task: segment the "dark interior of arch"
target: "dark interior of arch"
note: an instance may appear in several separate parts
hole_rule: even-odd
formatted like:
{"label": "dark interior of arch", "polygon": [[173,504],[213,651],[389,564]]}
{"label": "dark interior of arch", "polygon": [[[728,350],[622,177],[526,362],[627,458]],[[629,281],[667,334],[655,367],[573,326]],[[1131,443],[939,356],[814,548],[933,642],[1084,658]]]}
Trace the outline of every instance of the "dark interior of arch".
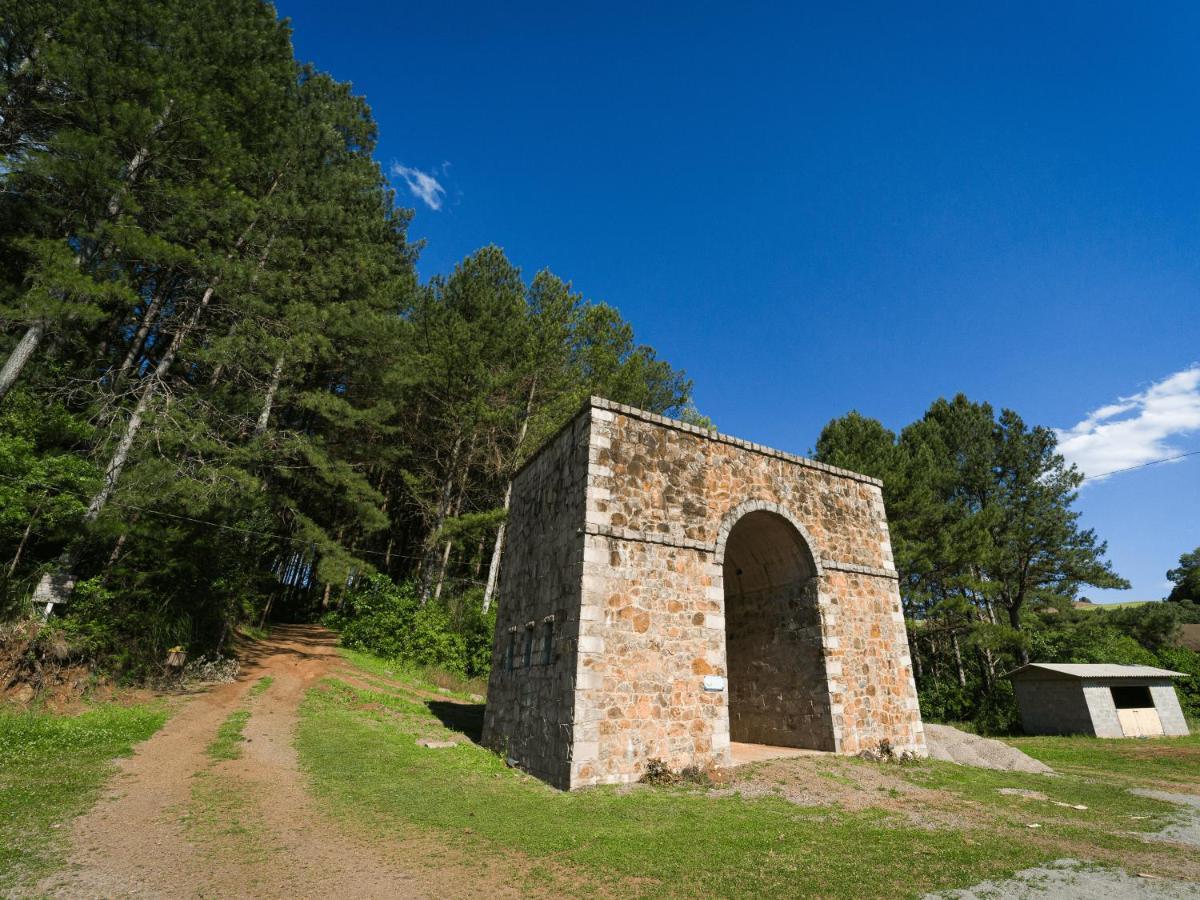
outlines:
{"label": "dark interior of arch", "polygon": [[810,551],[796,528],[782,516],[764,510],[747,513],[735,524],[726,542],[723,577],[724,582],[730,735],[732,741],[827,750],[835,750],[817,599],[817,573]]}

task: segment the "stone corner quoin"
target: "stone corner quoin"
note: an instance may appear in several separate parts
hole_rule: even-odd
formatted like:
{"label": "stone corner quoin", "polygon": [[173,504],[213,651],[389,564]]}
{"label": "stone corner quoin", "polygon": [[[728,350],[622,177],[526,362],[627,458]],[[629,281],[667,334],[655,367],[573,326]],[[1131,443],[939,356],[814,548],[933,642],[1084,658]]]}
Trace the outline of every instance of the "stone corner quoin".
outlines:
{"label": "stone corner quoin", "polygon": [[515,477],[499,591],[496,636],[484,724],[484,741],[522,768],[560,788],[637,781],[651,759],[674,768],[730,764],[730,741],[806,747],[850,754],[882,744],[923,755],[925,745],[880,483],[875,479],[594,397],[581,412],[534,455]]}

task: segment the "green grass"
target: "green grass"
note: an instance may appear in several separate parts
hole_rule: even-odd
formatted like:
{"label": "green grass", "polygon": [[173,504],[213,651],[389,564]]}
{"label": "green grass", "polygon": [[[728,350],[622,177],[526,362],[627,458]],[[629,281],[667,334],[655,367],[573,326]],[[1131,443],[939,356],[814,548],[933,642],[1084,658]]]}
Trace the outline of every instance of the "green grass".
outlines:
{"label": "green grass", "polygon": [[239,709],[231,713],[219,727],[215,738],[206,749],[207,755],[214,760],[230,760],[239,758],[241,754],[241,745],[245,740],[243,730],[250,717],[250,712],[246,709]]}
{"label": "green grass", "polygon": [[163,706],[137,706],[101,705],[75,716],[60,716],[47,713],[0,711],[0,894],[7,894],[38,879],[61,864],[71,820],[94,803],[107,776],[114,770],[113,759],[130,754],[135,744],[150,737],[168,717]]}
{"label": "green grass", "polygon": [[1025,737],[1005,739],[1008,743],[1059,771],[1083,774],[1103,772],[1105,777],[1139,782],[1160,781],[1190,785],[1194,789],[1200,781],[1200,732],[1184,737],[1140,739],[1105,739],[1081,736]]}
{"label": "green grass", "polygon": [[[218,729],[215,739],[206,748],[207,755],[215,761],[239,759],[242,752],[241,744],[246,740],[243,731],[250,718],[250,709],[243,707],[231,713]],[[272,676],[263,676],[247,692],[247,703],[261,695],[270,687],[274,680]]]}
{"label": "green grass", "polygon": [[364,672],[381,678],[403,682],[423,690],[439,692],[445,696],[468,702],[487,693],[487,678],[465,679],[436,668],[413,666],[398,660],[388,660],[360,651],[339,647],[338,654]]}
{"label": "green grass", "polygon": [[242,781],[230,778],[211,768],[194,774],[190,802],[182,819],[196,846],[201,847],[217,864],[234,862],[244,864],[262,863],[268,860],[275,849],[268,837],[269,831],[263,823],[258,810],[258,799],[250,793],[251,789]]}
{"label": "green grass", "polygon": [[[922,828],[881,807],[852,813],[836,807],[800,807],[779,799],[713,795],[694,788],[595,789],[564,794],[505,766],[497,756],[467,742],[452,749],[430,750],[416,746],[418,736],[451,736],[423,702],[382,692],[360,691],[335,681],[310,691],[302,706],[297,744],[316,791],[335,811],[365,827],[419,833],[473,855],[490,854],[511,861],[519,887],[549,879],[551,890],[645,895],[792,896],[812,894],[829,897],[904,896],[976,883],[1065,855],[1082,841],[1096,848],[1095,858],[1109,862],[1125,851],[1157,853],[1126,832],[1161,827],[1170,815],[1170,805],[1116,791],[1099,780],[1071,775],[1058,778],[991,771],[931,762],[892,769],[899,777],[944,793],[947,810],[962,817],[962,827]],[[1088,805],[1086,812],[998,794],[1004,786],[1039,790],[1064,803]],[[850,772],[877,764],[840,759],[829,764]],[[895,790],[879,789],[880,801],[896,799]],[[1043,826],[1038,832],[1025,828],[1033,820]]]}

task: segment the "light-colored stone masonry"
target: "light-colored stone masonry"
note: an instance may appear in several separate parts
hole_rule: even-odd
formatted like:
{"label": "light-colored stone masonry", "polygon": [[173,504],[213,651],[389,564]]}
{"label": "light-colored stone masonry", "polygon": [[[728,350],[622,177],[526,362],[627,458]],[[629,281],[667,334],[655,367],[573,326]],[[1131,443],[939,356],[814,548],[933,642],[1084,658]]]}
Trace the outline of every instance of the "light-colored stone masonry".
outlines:
{"label": "light-colored stone masonry", "polygon": [[[851,753],[883,743],[922,754],[924,742],[879,481],[618,404],[594,398],[515,478],[484,739],[538,776],[564,788],[639,779],[649,759],[660,759],[672,767],[729,763],[730,738]],[[506,665],[509,635],[536,630],[545,616],[553,616],[555,650],[550,664]]]}

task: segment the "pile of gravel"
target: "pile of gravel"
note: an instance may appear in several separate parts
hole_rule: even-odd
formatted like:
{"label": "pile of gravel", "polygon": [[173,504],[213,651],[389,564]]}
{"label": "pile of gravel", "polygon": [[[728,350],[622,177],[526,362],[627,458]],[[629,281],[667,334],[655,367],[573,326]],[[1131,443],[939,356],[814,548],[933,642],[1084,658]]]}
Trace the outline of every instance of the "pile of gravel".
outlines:
{"label": "pile of gravel", "polygon": [[925,724],[924,731],[930,758],[965,765],[999,770],[1046,774],[1054,774],[1049,767],[1024,753],[1000,741],[971,734],[946,725]]}

